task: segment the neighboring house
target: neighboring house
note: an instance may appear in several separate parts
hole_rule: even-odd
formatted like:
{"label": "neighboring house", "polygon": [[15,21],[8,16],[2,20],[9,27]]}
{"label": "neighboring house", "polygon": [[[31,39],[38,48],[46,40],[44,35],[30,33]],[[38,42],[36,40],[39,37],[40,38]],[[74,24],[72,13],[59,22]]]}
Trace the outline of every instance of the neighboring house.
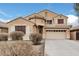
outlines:
{"label": "neighboring house", "polygon": [[26,39],[24,40],[29,40],[29,37],[30,33],[34,33],[37,32],[41,33],[44,39],[70,39],[70,32],[69,28],[70,28],[67,24],[67,18],[69,18],[63,15],[52,12],[48,10],[44,10],[42,11],[41,11],[37,13],[35,13],[31,15],[23,17],[16,18],[16,19],[11,21],[7,23],[9,29],[9,33],[13,32],[14,31],[18,31],[19,30],[24,32],[25,34],[24,38]]}
{"label": "neighboring house", "polygon": [[79,40],[79,26],[74,26],[76,27],[72,27],[70,30],[70,39],[73,40]]}
{"label": "neighboring house", "polygon": [[7,24],[0,21],[0,33],[8,33],[8,29]]}

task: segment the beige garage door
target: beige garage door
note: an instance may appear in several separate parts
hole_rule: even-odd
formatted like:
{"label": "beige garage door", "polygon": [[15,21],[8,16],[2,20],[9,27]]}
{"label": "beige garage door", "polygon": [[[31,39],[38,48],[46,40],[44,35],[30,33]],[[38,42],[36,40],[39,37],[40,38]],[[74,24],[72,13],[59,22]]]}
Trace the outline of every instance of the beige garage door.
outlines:
{"label": "beige garage door", "polygon": [[46,30],[46,39],[65,39],[66,38],[66,34],[65,30]]}

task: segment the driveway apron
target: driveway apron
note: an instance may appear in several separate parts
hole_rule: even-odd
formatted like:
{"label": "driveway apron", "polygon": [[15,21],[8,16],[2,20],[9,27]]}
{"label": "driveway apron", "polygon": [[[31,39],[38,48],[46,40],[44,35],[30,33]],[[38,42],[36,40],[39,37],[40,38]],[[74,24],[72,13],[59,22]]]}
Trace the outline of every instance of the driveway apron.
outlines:
{"label": "driveway apron", "polygon": [[63,39],[65,40],[54,40],[50,39],[52,40],[48,39],[48,41],[46,38],[45,43],[45,55],[50,56],[79,56],[79,41],[71,40]]}

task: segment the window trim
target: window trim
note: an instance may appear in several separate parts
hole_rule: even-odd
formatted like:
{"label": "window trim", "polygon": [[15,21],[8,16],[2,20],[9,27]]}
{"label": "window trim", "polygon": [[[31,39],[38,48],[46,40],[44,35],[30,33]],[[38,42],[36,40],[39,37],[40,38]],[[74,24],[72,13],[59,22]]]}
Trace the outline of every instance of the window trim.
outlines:
{"label": "window trim", "polygon": [[46,30],[46,32],[66,32],[66,30]]}
{"label": "window trim", "polygon": [[[64,24],[64,19],[58,19],[58,24]],[[62,21],[61,22],[61,20],[62,20]]]}
{"label": "window trim", "polygon": [[[24,32],[25,35],[26,33],[26,26],[22,26],[21,24],[21,26],[17,25],[15,27],[15,31],[20,31]],[[24,27],[24,31],[23,28],[17,29],[16,28],[16,27],[20,28],[18,27]]]}
{"label": "window trim", "polygon": [[46,20],[47,25],[48,24],[52,24],[52,20]]}

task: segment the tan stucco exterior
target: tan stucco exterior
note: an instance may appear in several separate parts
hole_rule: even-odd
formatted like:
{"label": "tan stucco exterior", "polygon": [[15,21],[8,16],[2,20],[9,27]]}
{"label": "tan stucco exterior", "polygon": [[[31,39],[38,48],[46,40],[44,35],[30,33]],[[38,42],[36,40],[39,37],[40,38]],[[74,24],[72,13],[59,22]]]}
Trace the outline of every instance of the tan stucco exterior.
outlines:
{"label": "tan stucco exterior", "polygon": [[69,39],[70,39],[70,30],[68,28],[66,31],[66,38]]}
{"label": "tan stucco exterior", "polygon": [[[30,33],[35,32],[36,32],[40,29],[37,29],[33,26],[36,25],[38,26],[36,27],[42,26],[43,27],[42,30],[43,28],[42,34],[44,39],[46,39],[46,35],[49,34],[45,31],[48,29],[51,30],[49,29],[56,30],[66,30],[66,32],[59,32],[61,33],[57,32],[56,33],[60,34],[57,36],[60,37],[59,35],[64,35],[65,38],[68,39],[66,38],[70,39],[70,32],[69,28],[67,24],[67,18],[69,18],[63,15],[58,14],[47,10],[43,10],[45,11],[41,11],[37,13],[27,16],[23,17],[23,20],[22,18],[18,18],[6,24],[8,24],[9,31],[8,29],[9,33],[9,34],[14,31],[15,31],[15,26],[18,26],[16,25],[21,26],[19,25],[23,26],[22,25],[26,26],[26,33],[24,37],[25,40],[29,40],[29,37]],[[58,24],[57,21],[58,23],[58,19],[64,19],[64,23],[62,24]],[[52,20],[52,24],[48,24],[47,25],[46,20]],[[50,36],[54,35],[53,31],[51,35],[50,33],[49,36]],[[56,34],[55,35],[57,38]],[[59,38],[60,39],[63,37]]]}
{"label": "tan stucco exterior", "polygon": [[72,31],[74,32],[70,32],[70,39],[72,40],[76,40],[76,31]]}
{"label": "tan stucco exterior", "polygon": [[72,27],[70,30],[70,36],[71,40],[79,40],[79,37],[78,39],[79,35],[78,32],[79,34],[79,25],[76,26]]}
{"label": "tan stucco exterior", "polygon": [[15,26],[26,26],[26,33],[24,37],[24,40],[29,40],[29,36],[31,32],[32,33],[34,30],[33,31],[33,26],[34,24],[30,22],[19,18],[20,19],[13,20],[12,22],[8,23],[7,23],[9,31],[8,29],[8,32],[9,34],[14,31],[15,31]]}
{"label": "tan stucco exterior", "polygon": [[[48,33],[46,32],[44,37],[46,38],[48,36],[48,38],[52,37],[53,38],[53,37],[60,37],[59,39],[61,39],[61,37],[63,38],[62,35],[64,35],[65,39],[70,39],[70,30],[69,30],[69,26],[67,25],[67,19],[69,18],[65,16],[60,14],[59,14],[50,11],[52,11],[44,10],[44,11],[39,12],[40,15],[42,15],[46,20],[52,20],[52,24],[48,24],[47,23],[45,24],[45,28],[46,28],[45,31],[48,29],[50,30],[66,30],[66,32],[63,33],[63,32],[60,33],[60,32],[56,32],[56,33],[53,32],[52,33],[49,33],[49,32]],[[58,24],[58,19],[64,19],[64,23],[63,24]],[[61,37],[60,37],[61,34]],[[57,33],[57,34],[56,34]],[[58,34],[59,34],[59,35]],[[58,35],[58,36],[57,35]]]}

